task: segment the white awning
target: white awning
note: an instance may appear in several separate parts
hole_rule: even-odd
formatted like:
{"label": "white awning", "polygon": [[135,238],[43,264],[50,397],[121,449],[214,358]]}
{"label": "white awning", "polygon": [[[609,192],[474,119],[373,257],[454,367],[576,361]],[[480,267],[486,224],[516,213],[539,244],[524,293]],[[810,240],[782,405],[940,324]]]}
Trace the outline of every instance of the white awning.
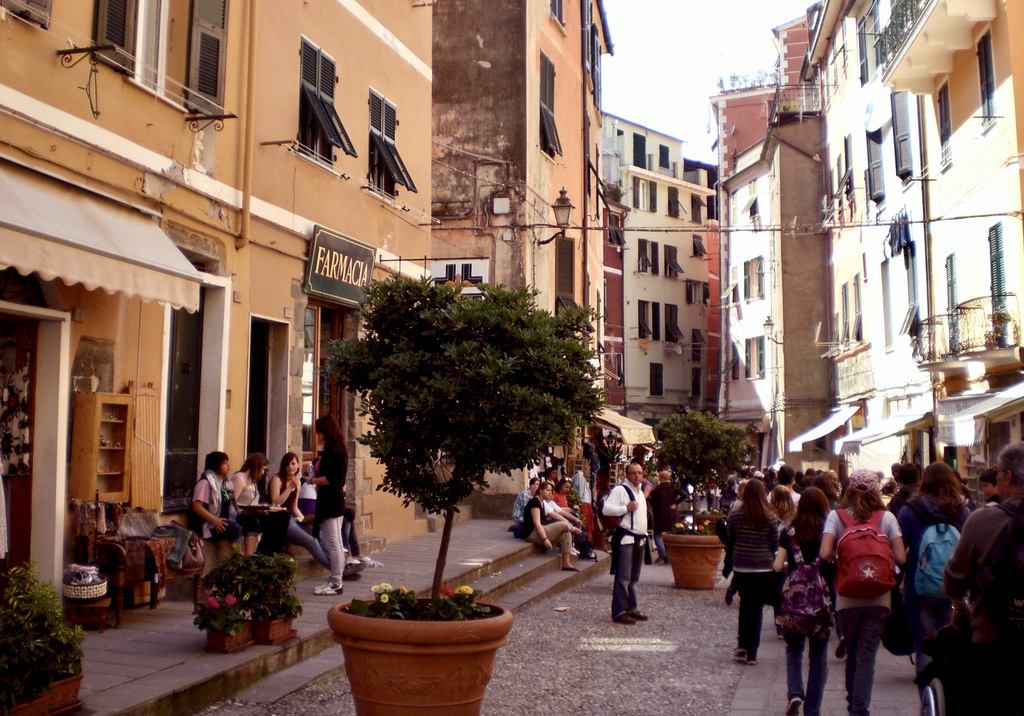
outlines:
{"label": "white awning", "polygon": [[838,409],[822,422],[809,430],[791,439],[788,444],[789,452],[800,452],[803,448],[803,443],[817,439],[832,432],[842,425],[859,410],[859,406],[845,406]]}
{"label": "white awning", "polygon": [[91,291],[97,289],[165,303],[192,311],[198,310],[201,276],[153,219],[144,214],[60,181],[50,179],[12,164],[0,162],[0,269],[11,267],[25,275],[35,272],[44,280],[59,278],[69,285],[81,284]]}
{"label": "white awning", "polygon": [[908,432],[928,414],[927,410],[913,413],[893,415],[886,419],[873,422],[866,427],[836,440],[835,445],[835,451],[847,454],[858,454],[862,445],[871,443]]}
{"label": "white awning", "polygon": [[999,419],[1024,408],[1024,381],[998,392],[970,407],[939,420],[937,440],[941,443],[959,447],[967,447],[984,443],[987,422]]}
{"label": "white awning", "polygon": [[605,408],[595,417],[594,424],[619,432],[624,443],[635,445],[650,444],[655,442],[653,428],[646,424],[627,418],[612,410]]}

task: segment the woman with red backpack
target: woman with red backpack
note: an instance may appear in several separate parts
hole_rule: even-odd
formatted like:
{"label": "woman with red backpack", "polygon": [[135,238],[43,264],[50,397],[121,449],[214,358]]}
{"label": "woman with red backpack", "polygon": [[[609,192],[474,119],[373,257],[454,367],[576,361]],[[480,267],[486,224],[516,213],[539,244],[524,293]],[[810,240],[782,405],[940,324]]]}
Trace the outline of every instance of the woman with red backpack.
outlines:
{"label": "woman with red backpack", "polygon": [[891,609],[890,593],[896,582],[895,565],[904,563],[906,555],[901,533],[894,514],[887,511],[882,501],[877,473],[866,469],[858,469],[851,474],[838,508],[829,515],[826,521],[820,554],[822,560],[837,559],[837,613],[847,650],[845,682],[849,715],[854,716],[867,716],[869,712],[876,656],[886,621]]}

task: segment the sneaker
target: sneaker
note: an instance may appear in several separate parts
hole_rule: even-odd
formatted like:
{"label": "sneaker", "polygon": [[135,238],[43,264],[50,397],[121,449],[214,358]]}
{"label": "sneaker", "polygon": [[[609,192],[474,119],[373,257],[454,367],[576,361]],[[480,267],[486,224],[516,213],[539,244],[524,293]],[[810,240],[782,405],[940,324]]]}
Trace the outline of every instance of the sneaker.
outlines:
{"label": "sneaker", "polygon": [[353,566],[360,565],[361,561],[358,559],[349,557],[346,561],[346,566]]}
{"label": "sneaker", "polygon": [[727,588],[724,599],[727,606],[732,606],[734,598],[735,592],[731,584]]}
{"label": "sneaker", "polygon": [[758,664],[756,663],[758,663],[756,658],[747,658],[745,663],[749,666],[753,666]]}
{"label": "sneaker", "polygon": [[363,555],[360,555],[355,558],[360,562],[369,565],[372,561],[372,559],[367,556]]}
{"label": "sneaker", "polygon": [[339,595],[343,593],[343,585],[335,585],[328,584],[315,588],[312,594],[319,596]]}
{"label": "sneaker", "polygon": [[740,662],[747,662],[747,653],[745,649],[738,647],[733,651],[733,658]]}
{"label": "sneaker", "polygon": [[846,642],[844,638],[840,638],[836,647],[835,653],[836,659],[843,659],[847,656],[847,651]]}
{"label": "sneaker", "polygon": [[801,707],[803,703],[803,699],[797,695],[789,699],[787,710],[785,711],[786,716],[798,716]]}

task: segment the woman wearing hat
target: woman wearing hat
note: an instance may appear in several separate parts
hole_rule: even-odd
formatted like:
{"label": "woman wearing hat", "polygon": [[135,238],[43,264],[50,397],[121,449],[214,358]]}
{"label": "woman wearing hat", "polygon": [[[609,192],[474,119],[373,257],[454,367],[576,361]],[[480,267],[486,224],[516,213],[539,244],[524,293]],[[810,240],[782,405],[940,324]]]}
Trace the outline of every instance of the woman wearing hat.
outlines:
{"label": "woman wearing hat", "polygon": [[[843,584],[844,560],[849,559],[854,547],[851,539],[849,550],[838,555],[840,587],[836,602],[837,616],[846,645],[846,685],[848,712],[852,716],[868,716],[873,684],[875,660],[886,620],[891,610],[890,590],[886,589],[878,596],[867,598],[844,594]],[[906,554],[902,537],[897,521],[892,513],[887,511],[882,501],[877,473],[863,468],[852,473],[837,510],[830,513],[825,523],[820,555],[823,560],[833,559],[837,552],[837,545],[844,534],[866,529],[870,523],[887,538],[894,563],[903,564]],[[847,518],[841,517],[840,512],[846,512]],[[894,580],[895,575],[883,575]]]}

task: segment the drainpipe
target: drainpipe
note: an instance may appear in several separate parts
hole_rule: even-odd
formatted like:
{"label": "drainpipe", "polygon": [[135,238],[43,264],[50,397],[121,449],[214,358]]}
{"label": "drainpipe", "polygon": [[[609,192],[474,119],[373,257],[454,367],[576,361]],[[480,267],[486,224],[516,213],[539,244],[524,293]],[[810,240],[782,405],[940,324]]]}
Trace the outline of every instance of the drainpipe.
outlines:
{"label": "drainpipe", "polygon": [[[918,131],[922,170],[921,184],[922,208],[922,224],[924,235],[924,242],[926,269],[925,273],[927,309],[926,316],[933,317],[935,304],[934,296],[933,265],[934,261],[932,241],[930,191],[930,178],[924,175],[923,167],[930,167],[924,121],[925,99],[924,95],[917,95],[917,106]],[[932,426],[929,430],[929,463],[936,461],[935,437],[939,395],[941,383],[930,376],[932,388]]]}
{"label": "drainpipe", "polygon": [[242,206],[240,224],[240,232],[235,243],[236,250],[247,246],[251,239],[251,212],[254,148],[254,131],[256,76],[255,60],[256,55],[259,0],[248,0],[248,17],[245,92],[245,106],[242,155]]}

